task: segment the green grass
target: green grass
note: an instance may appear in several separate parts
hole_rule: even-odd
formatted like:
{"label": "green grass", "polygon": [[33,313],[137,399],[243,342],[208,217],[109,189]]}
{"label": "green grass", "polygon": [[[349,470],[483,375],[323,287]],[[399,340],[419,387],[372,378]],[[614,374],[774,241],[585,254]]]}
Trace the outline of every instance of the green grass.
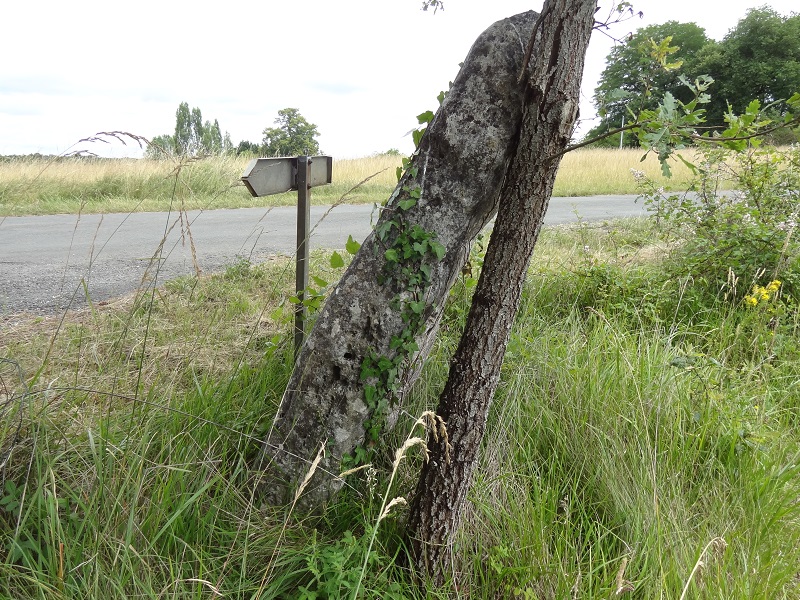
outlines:
{"label": "green grass", "polygon": [[[789,297],[755,310],[663,277],[668,251],[647,221],[636,220],[545,229],[537,248],[490,417],[482,458],[454,550],[459,589],[418,587],[403,567],[402,506],[375,528],[390,474],[383,470],[353,476],[340,500],[316,520],[260,504],[254,494],[259,480],[251,465],[288,379],[291,366],[291,265],[281,259],[260,266],[242,262],[217,275],[176,280],[157,292],[56,319],[18,317],[0,324],[0,478],[0,597],[17,598],[238,598],[348,598],[358,584],[364,598],[614,598],[620,586],[633,586],[632,598],[694,598],[799,598],[800,524],[798,517],[798,408],[800,404],[800,315]],[[436,404],[474,283],[463,277],[455,286],[436,345],[387,451],[400,446],[417,415]],[[398,470],[389,498],[411,493],[420,459],[415,452]],[[311,271],[330,281],[338,275],[319,254]]]}

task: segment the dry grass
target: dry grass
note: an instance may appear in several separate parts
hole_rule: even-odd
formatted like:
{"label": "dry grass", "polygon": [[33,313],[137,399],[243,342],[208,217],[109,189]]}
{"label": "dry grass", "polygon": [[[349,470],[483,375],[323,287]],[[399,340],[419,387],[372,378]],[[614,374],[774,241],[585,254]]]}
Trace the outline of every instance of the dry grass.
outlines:
{"label": "dry grass", "polygon": [[[640,161],[645,151],[638,149],[611,150],[607,149],[583,149],[565,154],[557,176],[554,192],[554,196],[578,196],[612,194],[628,194],[637,193],[631,169],[642,171],[659,185],[671,190],[685,189],[691,178],[690,170],[679,161],[671,161],[672,177],[668,179],[662,176],[660,163],[653,153],[648,154],[645,161]],[[693,151],[683,152],[685,158],[691,162],[694,155]]]}
{"label": "dry grass", "polygon": [[258,364],[275,336],[286,330],[292,314],[290,309],[275,309],[293,289],[293,261],[277,257],[256,267],[243,262],[220,274],[198,278],[184,277],[169,282],[155,292],[148,290],[111,302],[57,316],[10,315],[0,319],[0,357],[12,357],[28,377],[38,372],[38,381],[55,388],[75,386],[86,389],[130,395],[157,388],[163,397],[186,393],[201,381],[222,378],[234,371],[237,364]]}
{"label": "dry grass", "polygon": [[[53,161],[29,159],[0,162],[0,217],[38,214],[135,212],[167,210],[177,199],[185,209],[239,208],[272,205],[293,205],[297,200],[294,192],[263,198],[252,198],[239,180],[249,159],[238,157],[218,157],[180,162],[176,160],[92,159],[71,157]],[[567,154],[563,159],[554,190],[555,196],[580,196],[604,194],[633,194],[637,192],[631,169],[642,170],[667,189],[685,188],[689,180],[689,170],[678,162],[674,166],[674,177],[668,180],[661,177],[659,163],[652,154],[642,163],[640,150],[606,150],[584,149]],[[334,204],[344,196],[347,203],[379,203],[388,198],[396,183],[396,168],[402,163],[399,156],[378,155],[363,158],[334,160],[332,185],[315,188],[311,197],[314,204]],[[351,189],[368,178],[359,188]]]}

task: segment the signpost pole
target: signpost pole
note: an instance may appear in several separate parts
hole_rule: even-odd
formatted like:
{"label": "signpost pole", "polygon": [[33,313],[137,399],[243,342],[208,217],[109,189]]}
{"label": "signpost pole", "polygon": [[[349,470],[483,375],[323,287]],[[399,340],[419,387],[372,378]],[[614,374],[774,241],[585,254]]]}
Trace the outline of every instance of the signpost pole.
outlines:
{"label": "signpost pole", "polygon": [[309,179],[311,160],[308,156],[298,156],[297,161],[297,175],[296,182],[298,194],[297,213],[297,243],[296,266],[296,285],[297,297],[300,302],[296,305],[295,314],[294,347],[296,357],[304,340],[307,309],[305,303],[305,291],[308,287],[309,281],[309,238],[311,193],[309,183]]}
{"label": "signpost pole", "polygon": [[295,312],[294,343],[296,357],[304,340],[305,326],[307,311],[304,301],[309,280],[309,250],[311,187],[330,184],[332,180],[332,156],[298,157],[262,158],[251,160],[240,179],[254,197],[258,197],[281,193],[291,190],[298,190],[298,200],[296,274],[296,287],[298,302]]}

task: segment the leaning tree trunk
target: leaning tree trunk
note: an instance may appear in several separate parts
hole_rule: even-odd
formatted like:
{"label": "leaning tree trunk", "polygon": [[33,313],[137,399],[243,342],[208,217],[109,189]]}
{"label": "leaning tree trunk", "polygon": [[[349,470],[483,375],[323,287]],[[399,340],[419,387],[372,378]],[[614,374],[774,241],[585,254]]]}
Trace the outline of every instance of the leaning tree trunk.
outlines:
{"label": "leaning tree trunk", "polygon": [[522,131],[501,195],[500,207],[468,318],[465,331],[452,361],[448,380],[440,399],[438,413],[446,422],[449,441],[429,439],[430,458],[423,468],[411,509],[409,530],[418,568],[441,582],[450,568],[451,556],[449,543],[458,526],[476,462],[491,401],[499,379],[500,369],[518,306],[527,270],[552,190],[561,154],[569,142],[577,115],[584,58],[594,21],[596,0],[548,0],[543,7],[541,21],[536,27],[532,57],[526,74],[527,86]]}
{"label": "leaning tree trunk", "polygon": [[[307,507],[318,506],[341,488],[342,480],[336,477],[343,457],[374,440],[390,409],[386,401],[400,399],[418,371],[411,361],[425,356],[439,323],[449,289],[462,268],[474,237],[496,213],[499,193],[521,127],[524,85],[518,82],[525,46],[538,15],[531,11],[496,23],[478,37],[445,99],[426,131],[418,150],[375,227],[328,300],[301,351],[262,454],[267,499],[277,503],[288,501],[322,444],[326,452],[303,499]],[[413,69],[411,65],[407,85],[413,85]]]}

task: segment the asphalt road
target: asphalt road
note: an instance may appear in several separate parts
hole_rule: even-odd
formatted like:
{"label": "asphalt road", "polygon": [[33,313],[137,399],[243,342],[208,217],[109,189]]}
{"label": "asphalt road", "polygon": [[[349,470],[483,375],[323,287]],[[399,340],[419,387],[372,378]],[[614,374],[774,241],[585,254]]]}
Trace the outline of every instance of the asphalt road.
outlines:
{"label": "asphalt road", "polygon": [[[86,305],[86,290],[95,303],[124,295],[152,282],[156,269],[150,267],[160,255],[161,268],[156,276],[159,284],[169,279],[195,272],[192,247],[201,270],[206,273],[222,270],[242,257],[257,263],[277,254],[292,254],[295,248],[296,208],[278,207],[192,212],[188,214],[189,225],[175,213],[146,213],[91,215],[65,215],[0,218],[0,316],[23,312],[50,314]],[[635,202],[635,196],[596,196],[569,198],[552,198],[544,225],[562,224],[576,221],[579,214],[586,222],[646,214],[643,205]],[[349,234],[361,242],[371,231],[372,205],[343,205],[334,209],[320,222],[328,207],[312,207],[311,224],[318,223],[311,237],[311,248],[342,248]]]}

